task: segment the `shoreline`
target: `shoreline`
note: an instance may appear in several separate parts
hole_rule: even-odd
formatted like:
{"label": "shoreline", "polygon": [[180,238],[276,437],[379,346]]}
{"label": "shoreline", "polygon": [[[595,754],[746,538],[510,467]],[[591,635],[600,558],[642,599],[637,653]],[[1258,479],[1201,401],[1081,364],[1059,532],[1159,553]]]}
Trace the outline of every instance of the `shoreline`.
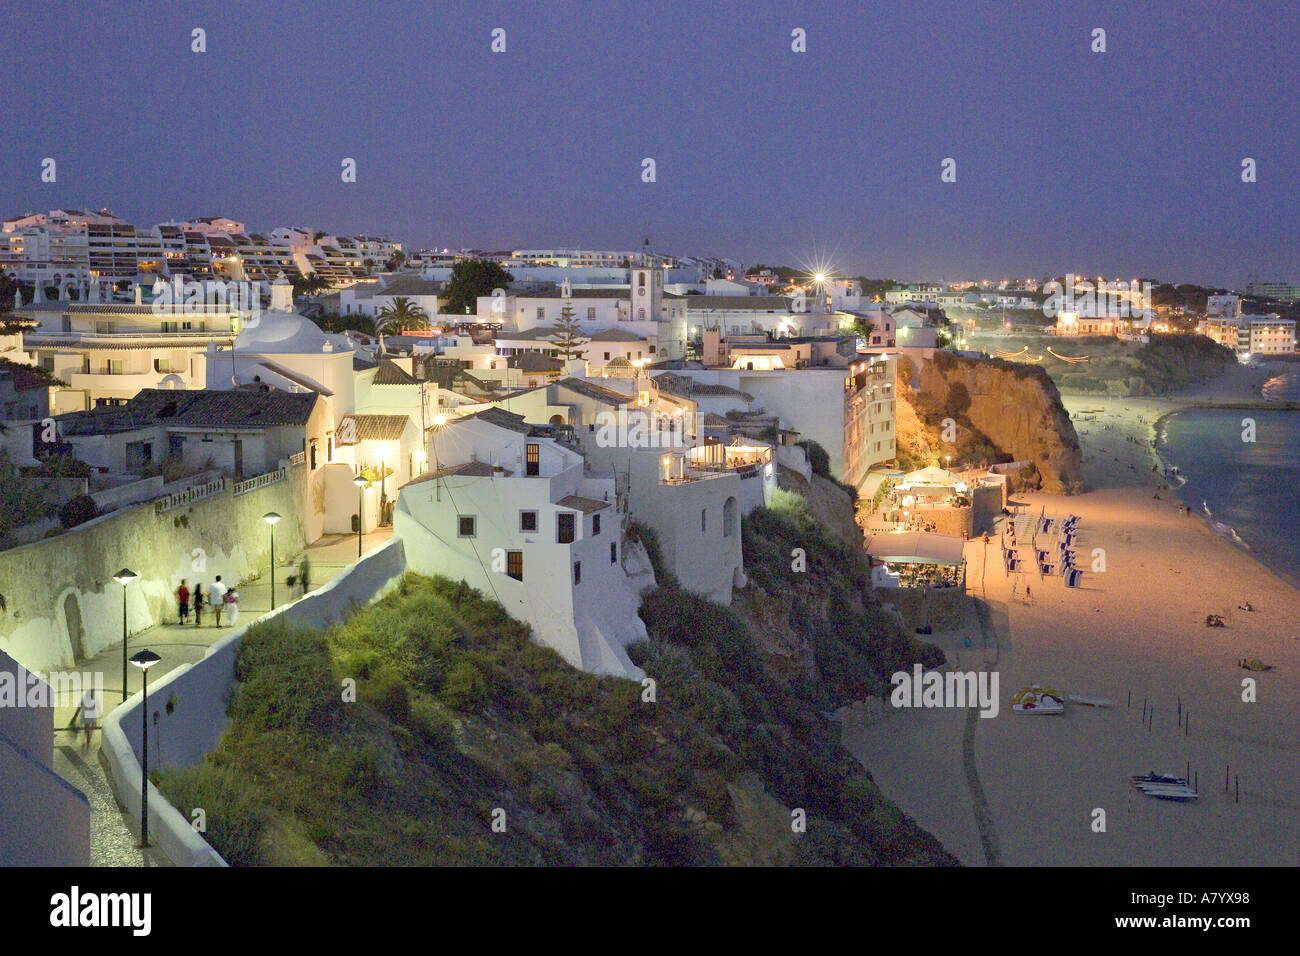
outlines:
{"label": "shoreline", "polygon": [[[967,714],[952,709],[889,711],[884,719],[843,724],[843,744],[871,773],[884,793],[967,865],[1300,865],[1300,846],[1286,839],[1300,810],[1300,781],[1293,770],[1300,756],[1300,589],[1249,551],[1236,547],[1202,520],[1189,521],[1151,443],[1163,419],[1180,411],[1219,403],[1256,401],[1262,371],[1239,368],[1214,383],[1184,394],[1136,399],[1063,394],[1068,411],[1097,410],[1097,418],[1079,422],[1086,492],[1076,496],[1014,494],[1024,511],[1080,515],[1078,559],[1085,572],[1082,588],[1066,589],[1059,577],[1003,572],[995,541],[990,554],[978,540],[966,543],[971,614],[962,627],[925,638],[944,649],[951,668],[998,671],[1002,713],[995,719],[973,721],[973,780],[963,771]],[[1074,706],[1048,721],[1012,715],[1008,701],[1020,686],[1050,682],[1070,693],[1109,698],[1111,709]],[[1185,773],[1207,780],[1196,803],[1170,804],[1133,793],[1128,778],[1149,771]],[[1241,803],[1215,787],[1229,773],[1240,776]],[[1240,670],[1241,658],[1258,658],[1275,667],[1271,674]],[[985,656],[980,614],[987,618],[998,656]],[[1258,687],[1258,702],[1243,703],[1241,681],[1248,675]],[[1107,833],[1091,831],[1089,814],[1106,811]],[[1206,628],[1207,613],[1223,615],[1227,628]],[[996,860],[986,858],[986,828],[999,850]],[[1105,573],[1088,569],[1100,552]]]}

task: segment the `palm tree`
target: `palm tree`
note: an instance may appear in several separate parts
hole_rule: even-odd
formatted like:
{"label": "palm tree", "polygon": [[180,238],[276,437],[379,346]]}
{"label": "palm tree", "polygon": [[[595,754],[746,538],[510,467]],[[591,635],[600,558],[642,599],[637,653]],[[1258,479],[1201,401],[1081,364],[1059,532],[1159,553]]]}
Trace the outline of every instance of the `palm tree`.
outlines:
{"label": "palm tree", "polygon": [[379,341],[379,350],[381,354],[385,351],[384,334],[392,334],[420,322],[427,322],[428,316],[424,309],[406,297],[398,296],[393,299],[392,304],[381,309],[371,320]]}

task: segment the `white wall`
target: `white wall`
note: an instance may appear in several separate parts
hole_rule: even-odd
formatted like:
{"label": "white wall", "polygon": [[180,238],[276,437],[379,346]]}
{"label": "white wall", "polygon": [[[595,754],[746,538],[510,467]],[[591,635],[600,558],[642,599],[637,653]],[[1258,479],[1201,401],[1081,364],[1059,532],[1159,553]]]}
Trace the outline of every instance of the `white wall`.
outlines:
{"label": "white wall", "polygon": [[[461,579],[500,602],[511,616],[529,623],[538,642],[555,649],[571,665],[590,672],[640,678],[644,674],[627,658],[626,645],[646,638],[644,626],[637,614],[640,599],[623,570],[619,517],[614,507],[613,482],[582,479],[580,469],[571,469],[551,480],[519,476],[470,478],[455,476],[418,482],[403,488],[394,515],[394,535],[405,541],[408,564],[413,571]],[[601,529],[595,534],[593,517],[553,504],[567,494],[608,497],[612,506],[599,511]],[[577,537],[571,544],[559,544],[555,538],[558,513],[575,513]],[[523,553],[523,581],[508,576],[507,551]],[[459,537],[458,517],[474,515],[477,529],[474,538]],[[520,511],[537,511],[537,531],[521,532]],[[582,562],[581,583],[574,584],[573,562]],[[609,545],[616,545],[612,561]]]}
{"label": "white wall", "polygon": [[[54,710],[50,707],[0,706],[0,864],[7,866],[88,866],[90,862],[90,808],[86,797],[53,770]],[[26,695],[29,672],[11,657],[0,650],[0,673],[13,676],[15,690]]]}
{"label": "white wall", "polygon": [[[742,489],[736,474],[720,474],[704,479],[674,484],[661,483],[661,454],[646,452],[632,457],[630,463],[629,511],[632,518],[648,525],[656,531],[665,562],[682,587],[703,595],[724,606],[730,605],[733,587],[745,586],[740,526]],[[734,507],[734,521],[725,527],[733,533],[724,535],[724,515]],[[702,511],[706,516],[702,527]]]}

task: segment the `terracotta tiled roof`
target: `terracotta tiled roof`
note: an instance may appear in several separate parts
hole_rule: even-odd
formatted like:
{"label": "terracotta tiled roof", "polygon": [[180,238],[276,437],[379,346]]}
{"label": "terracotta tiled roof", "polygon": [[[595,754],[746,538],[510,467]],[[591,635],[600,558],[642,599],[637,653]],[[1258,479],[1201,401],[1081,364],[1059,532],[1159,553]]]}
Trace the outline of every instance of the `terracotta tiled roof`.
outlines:
{"label": "terracotta tiled roof", "polygon": [[127,431],[156,425],[225,428],[254,428],[266,426],[305,425],[320,398],[316,393],[291,393],[279,390],[237,389],[227,391],[144,389],[124,406],[114,406],[59,416],[57,420],[60,434],[81,435]]}
{"label": "terracotta tiled roof", "polygon": [[634,397],[604,386],[573,377],[567,377],[555,383],[604,404],[617,405],[625,405],[636,400]]}
{"label": "terracotta tiled roof", "polygon": [[557,506],[580,511],[585,515],[611,507],[609,502],[573,495],[561,498],[556,502]]}
{"label": "terracotta tiled roof", "polygon": [[418,384],[416,379],[391,360],[382,358],[379,362],[379,367],[372,382],[373,385],[397,385]]}
{"label": "terracotta tiled roof", "polygon": [[336,440],[336,444],[343,447],[369,440],[391,441],[400,440],[411,420],[405,415],[365,414],[345,415],[339,422],[335,432],[337,439],[341,436],[347,436],[353,439],[348,441]]}

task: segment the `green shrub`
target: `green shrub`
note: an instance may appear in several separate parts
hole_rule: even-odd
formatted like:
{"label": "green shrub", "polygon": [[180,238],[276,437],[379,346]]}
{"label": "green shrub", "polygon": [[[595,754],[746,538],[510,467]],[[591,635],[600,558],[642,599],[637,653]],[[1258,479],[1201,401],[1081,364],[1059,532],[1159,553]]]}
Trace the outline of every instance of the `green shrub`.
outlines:
{"label": "green shrub", "polygon": [[61,524],[65,529],[77,526],[91,520],[97,516],[99,511],[94,499],[88,495],[79,495],[70,499],[59,508],[58,515]]}

